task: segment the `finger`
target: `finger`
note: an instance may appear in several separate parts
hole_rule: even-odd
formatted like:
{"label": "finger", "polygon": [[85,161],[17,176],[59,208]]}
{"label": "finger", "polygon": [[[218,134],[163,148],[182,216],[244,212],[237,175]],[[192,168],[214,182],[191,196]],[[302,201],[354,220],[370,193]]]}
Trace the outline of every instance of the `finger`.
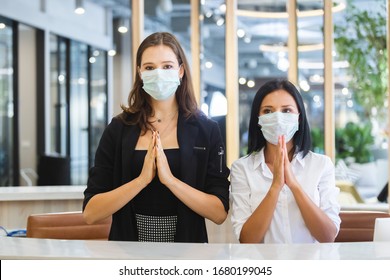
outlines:
{"label": "finger", "polygon": [[152,138],[149,144],[147,154],[148,156],[155,157],[156,153],[155,151],[156,141],[156,132],[154,131],[152,131]]}
{"label": "finger", "polygon": [[284,155],[284,162],[287,158],[288,160],[288,154],[287,150],[286,141],[285,135],[282,135],[281,138],[282,148]]}
{"label": "finger", "polygon": [[283,146],[282,139],[282,135],[279,135],[278,138],[278,145],[281,149]]}
{"label": "finger", "polygon": [[288,155],[287,151],[289,151],[287,149],[287,145],[286,138],[287,137],[283,136],[283,140],[284,144],[283,144],[286,155]]}
{"label": "finger", "polygon": [[163,150],[163,146],[162,145],[160,135],[158,131],[156,134],[156,144],[157,148],[161,151]]}
{"label": "finger", "polygon": [[152,137],[150,142],[149,143],[148,150],[152,150],[152,149],[155,144],[155,132],[153,129],[152,133]]}

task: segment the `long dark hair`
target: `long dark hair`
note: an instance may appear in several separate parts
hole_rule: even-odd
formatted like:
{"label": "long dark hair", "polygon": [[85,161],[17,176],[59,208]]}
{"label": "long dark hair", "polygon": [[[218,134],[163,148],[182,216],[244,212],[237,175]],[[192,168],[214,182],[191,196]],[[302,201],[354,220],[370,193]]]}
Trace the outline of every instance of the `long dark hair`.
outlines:
{"label": "long dark hair", "polygon": [[277,90],[284,90],[292,96],[297,104],[299,112],[299,128],[293,138],[295,152],[303,151],[303,156],[306,156],[312,147],[310,130],[308,122],[302,97],[298,89],[289,81],[285,79],[275,79],[266,83],[257,91],[252,104],[248,133],[248,155],[254,152],[260,151],[266,145],[266,141],[261,130],[258,125],[258,119],[259,109],[265,96]]}
{"label": "long dark hair", "polygon": [[[136,64],[137,68],[141,66],[142,55],[147,48],[160,45],[164,45],[170,47],[175,54],[179,64],[184,68],[184,73],[180,85],[176,91],[175,95],[179,108],[180,113],[186,117],[197,116],[199,112],[193,89],[192,80],[188,63],[184,51],[175,36],[167,32],[156,32],[145,38],[138,48],[136,58]],[[153,116],[154,113],[151,104],[151,97],[143,89],[143,82],[137,70],[134,76],[134,82],[133,87],[129,94],[127,106],[121,105],[123,112],[118,116],[127,124],[136,124],[140,126],[141,130],[145,132],[147,129],[151,128],[151,123],[148,122],[148,117]],[[128,119],[128,115],[132,115],[132,117]]]}

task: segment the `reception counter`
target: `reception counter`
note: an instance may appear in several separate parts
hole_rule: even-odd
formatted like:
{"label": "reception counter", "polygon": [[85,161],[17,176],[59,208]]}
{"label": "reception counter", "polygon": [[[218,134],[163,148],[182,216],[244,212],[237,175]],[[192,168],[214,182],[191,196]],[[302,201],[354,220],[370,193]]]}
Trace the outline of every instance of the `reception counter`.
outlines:
{"label": "reception counter", "polygon": [[[27,217],[32,214],[61,212],[78,211],[82,210],[83,192],[87,186],[32,186],[28,187],[0,187],[0,225],[8,230],[26,229]],[[230,216],[230,212],[228,217],[222,225],[217,225],[206,219],[206,224],[210,243],[239,243],[233,234]],[[382,204],[355,204],[342,206],[341,210],[350,210],[354,211],[361,210],[369,210],[389,212],[389,204]]]}
{"label": "reception counter", "polygon": [[[28,215],[35,214],[61,212],[81,211],[82,207],[83,195],[86,186],[31,186],[27,187],[0,187],[0,225],[9,231],[11,230],[26,229]],[[232,232],[230,218],[225,221],[223,225],[217,225],[207,220],[206,222],[210,243],[216,242],[221,243],[232,243],[237,242]],[[1,231],[0,236],[4,233]]]}
{"label": "reception counter", "polygon": [[94,260],[103,259],[116,259],[153,260],[157,259],[166,260],[246,260],[340,260],[390,260],[390,242],[365,242],[343,243],[299,244],[292,245],[264,244],[224,244],[160,243],[127,242],[105,241],[61,240],[7,237],[0,237],[0,259],[90,259]]}
{"label": "reception counter", "polygon": [[0,187],[0,225],[7,229],[22,229],[26,227],[27,217],[31,214],[59,212],[74,211],[80,211],[82,207],[83,195],[86,186],[43,186],[35,187]]}

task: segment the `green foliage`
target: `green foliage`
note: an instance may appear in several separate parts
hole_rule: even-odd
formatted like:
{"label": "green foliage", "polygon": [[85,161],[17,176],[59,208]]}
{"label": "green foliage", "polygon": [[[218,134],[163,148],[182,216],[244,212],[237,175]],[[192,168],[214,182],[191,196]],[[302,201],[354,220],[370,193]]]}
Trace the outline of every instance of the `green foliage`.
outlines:
{"label": "green foliage", "polygon": [[322,129],[316,127],[312,127],[311,130],[312,143],[313,151],[319,153],[324,154],[324,133]]}
{"label": "green foliage", "polygon": [[355,101],[363,107],[366,116],[372,116],[371,108],[377,108],[379,118],[384,118],[386,113],[384,102],[386,100],[388,67],[387,66],[386,21],[386,1],[381,1],[382,5],[381,12],[375,13],[369,13],[364,10],[360,10],[349,1],[348,7],[345,13],[346,26],[335,26],[334,31],[335,38],[334,39],[335,46],[340,58],[348,61],[350,65],[347,71],[351,78],[348,85],[353,92]]}
{"label": "green foliage", "polygon": [[336,141],[337,159],[344,159],[350,157],[354,158],[356,163],[364,163],[372,161],[371,147],[374,142],[374,139],[371,133],[372,128],[370,124],[358,124],[350,122],[343,128],[336,129],[335,133]]}

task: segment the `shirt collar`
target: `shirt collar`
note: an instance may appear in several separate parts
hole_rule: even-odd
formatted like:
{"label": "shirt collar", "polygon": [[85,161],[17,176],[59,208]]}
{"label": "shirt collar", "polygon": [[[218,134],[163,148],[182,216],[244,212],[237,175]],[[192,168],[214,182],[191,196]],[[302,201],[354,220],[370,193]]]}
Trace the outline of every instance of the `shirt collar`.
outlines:
{"label": "shirt collar", "polygon": [[253,168],[254,170],[261,166],[264,170],[265,161],[264,152],[264,148],[261,149],[261,150],[254,153],[253,158]]}
{"label": "shirt collar", "polygon": [[305,162],[303,156],[303,152],[299,152],[295,154],[293,160],[294,162],[294,160],[302,167],[306,166],[305,165]]}

